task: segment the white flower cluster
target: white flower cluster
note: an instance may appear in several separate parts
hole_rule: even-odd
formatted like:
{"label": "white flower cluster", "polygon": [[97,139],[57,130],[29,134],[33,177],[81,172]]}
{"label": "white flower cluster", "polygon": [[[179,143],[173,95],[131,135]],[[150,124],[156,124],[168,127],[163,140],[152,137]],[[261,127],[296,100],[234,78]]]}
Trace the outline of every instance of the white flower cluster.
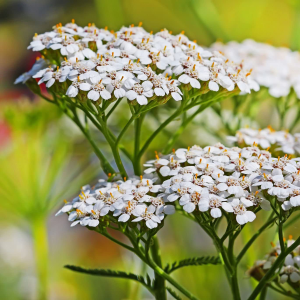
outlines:
{"label": "white flower cluster", "polygon": [[270,159],[270,154],[266,151],[261,151],[256,147],[250,147],[242,149],[237,147],[231,148],[227,148],[223,145],[219,143],[215,145],[203,148],[196,146],[186,149],[179,149],[171,154],[166,156],[146,163],[145,166],[150,168],[144,170],[146,174],[157,172],[164,177],[169,177],[161,184],[164,189],[165,199],[172,202],[179,199],[179,203],[186,212],[190,213],[196,210],[203,212],[210,211],[210,215],[214,218],[218,218],[222,216],[222,211],[229,213],[233,213],[236,217],[236,221],[241,225],[254,220],[257,217],[253,211],[258,205],[266,210],[270,210],[270,203],[266,200],[258,189],[252,186],[252,182],[260,173],[260,160],[266,160]]}
{"label": "white flower cluster", "polygon": [[[280,283],[290,282],[292,283],[300,283],[300,246],[297,246],[292,253],[288,254],[285,260],[284,264],[280,270],[278,270],[280,274]],[[249,270],[249,274],[255,276],[255,270],[260,269],[262,273],[266,273],[272,266],[281,252],[281,248],[278,242],[276,246],[272,241],[272,248],[271,252],[267,254],[264,260],[256,261],[254,266]],[[291,246],[295,242],[291,235],[287,241],[286,240],[287,247]]]}
{"label": "white flower cluster", "polygon": [[218,42],[211,46],[212,49],[221,51],[233,62],[242,64],[243,67],[253,69],[251,77],[261,86],[266,87],[271,95],[276,98],[288,95],[293,88],[296,93],[298,98],[300,98],[300,75],[299,71],[300,67],[300,56],[298,51],[293,51],[287,48],[281,47],[275,47],[265,43],[260,43],[249,39],[242,42],[243,43],[231,42],[225,44]]}
{"label": "white flower cluster", "polygon": [[109,215],[117,218],[118,222],[127,222],[130,220],[133,222],[145,222],[146,226],[151,229],[156,228],[166,215],[175,213],[175,206],[166,203],[161,197],[159,192],[161,189],[161,185],[154,185],[155,179],[143,179],[142,177],[138,179],[133,178],[125,181],[109,182],[101,180],[92,188],[88,185],[83,187],[80,194],[70,202],[65,201],[65,205],[58,211],[56,215],[67,213],[69,214],[68,220],[72,222],[71,226],[80,225],[94,227],[98,226],[104,216]]}
{"label": "white flower cluster", "polygon": [[[86,94],[88,99],[95,101],[101,98],[105,100],[125,97],[131,101],[136,100],[141,106],[156,98],[166,100],[172,98],[177,101],[182,99],[183,89],[202,89],[206,92],[210,90],[217,92],[220,87],[232,92],[236,87],[242,92],[249,93],[251,89],[259,90],[258,84],[250,78],[251,71],[247,70],[240,65],[230,62],[220,51],[209,51],[197,45],[195,41],[191,41],[183,34],[173,35],[165,29],[155,34],[149,33],[139,26],[123,27],[117,32],[111,32],[106,29],[100,29],[91,24],[85,27],[81,27],[72,22],[63,26],[59,24],[54,27],[52,31],[35,35],[28,48],[42,53],[43,58],[39,59],[30,71],[19,77],[16,82],[24,82],[30,78],[40,78],[39,84],[44,83],[48,89],[55,84],[60,88],[70,97],[76,97],[79,93]],[[63,83],[67,81],[67,86]]]}
{"label": "white flower cluster", "polygon": [[300,134],[298,133],[293,135],[285,131],[276,131],[270,126],[266,127],[268,128],[258,130],[249,128],[242,128],[237,131],[235,136],[230,136],[226,138],[231,142],[235,142],[239,145],[251,145],[255,144],[259,146],[259,147],[263,149],[272,148],[276,151],[282,151],[283,153],[290,154],[300,153]]}
{"label": "white flower cluster", "polygon": [[[64,207],[57,214],[68,213],[73,226],[79,223],[84,226],[98,226],[100,219],[108,214],[114,217],[118,217],[117,222],[135,222],[146,221],[147,228],[156,228],[166,215],[175,213],[176,199],[184,211],[188,213],[199,212],[209,212],[212,218],[220,218],[224,212],[234,215],[238,224],[242,225],[255,220],[258,209],[271,210],[270,199],[274,198],[281,203],[281,207],[286,211],[300,206],[300,159],[291,159],[286,155],[281,158],[273,158],[268,150],[261,150],[256,146],[242,148],[236,147],[229,148],[219,143],[215,145],[203,148],[196,146],[187,149],[181,148],[171,154],[161,157],[157,155],[155,160],[148,161],[145,165],[145,176],[139,179],[133,178],[125,181],[109,182],[102,180],[94,187],[87,186],[83,188],[81,194],[70,203],[66,202]],[[161,184],[154,184],[157,180],[156,175],[163,179]]]}
{"label": "white flower cluster", "polygon": [[253,186],[259,186],[261,190],[266,191],[268,195],[275,197],[279,202],[283,202],[281,206],[282,206],[283,210],[288,210],[294,207],[300,206],[300,163],[299,158],[291,159],[285,155],[284,157],[272,158],[268,160],[261,159],[260,164],[260,176],[256,178],[253,183]]}
{"label": "white flower cluster", "polygon": [[236,147],[228,148],[219,143],[215,145],[203,148],[196,146],[186,149],[179,149],[171,154],[161,158],[157,156],[156,160],[148,161],[145,165],[145,174],[151,174],[156,172],[165,178],[162,184],[164,191],[164,198],[171,202],[179,199],[179,203],[186,212],[190,213],[197,209],[201,212],[210,211],[212,218],[218,218],[222,216],[222,211],[235,214],[237,223],[242,224],[253,221],[256,217],[254,211],[258,205],[265,210],[270,210],[270,203],[268,199],[275,196],[277,200],[281,202],[283,210],[288,210],[294,207],[300,206],[300,164],[299,159],[291,159],[286,156],[275,158],[266,150],[261,150],[256,146],[241,148]]}

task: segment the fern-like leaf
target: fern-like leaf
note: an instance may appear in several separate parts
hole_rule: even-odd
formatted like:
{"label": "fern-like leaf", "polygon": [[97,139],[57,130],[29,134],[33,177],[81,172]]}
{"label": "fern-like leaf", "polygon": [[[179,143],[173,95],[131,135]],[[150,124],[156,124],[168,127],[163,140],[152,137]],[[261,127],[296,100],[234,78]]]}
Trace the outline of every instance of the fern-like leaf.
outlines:
{"label": "fern-like leaf", "polygon": [[76,266],[68,265],[66,265],[65,268],[74,271],[81,273],[98,276],[110,277],[128,279],[136,281],[140,283],[146,287],[152,294],[153,292],[153,285],[151,280],[148,274],[147,273],[146,279],[142,276],[131,273],[127,273],[123,271],[118,271],[107,269],[87,269]]}
{"label": "fern-like leaf", "polygon": [[172,295],[174,299],[178,300],[182,300],[182,299],[178,294],[177,296],[176,292],[171,289],[172,288],[166,287],[167,291]]}
{"label": "fern-like leaf", "polygon": [[187,266],[194,266],[211,264],[216,265],[221,263],[220,259],[219,257],[209,256],[204,256],[202,257],[197,257],[185,259],[171,264],[167,264],[165,268],[164,267],[165,272],[170,274],[172,272],[180,268]]}

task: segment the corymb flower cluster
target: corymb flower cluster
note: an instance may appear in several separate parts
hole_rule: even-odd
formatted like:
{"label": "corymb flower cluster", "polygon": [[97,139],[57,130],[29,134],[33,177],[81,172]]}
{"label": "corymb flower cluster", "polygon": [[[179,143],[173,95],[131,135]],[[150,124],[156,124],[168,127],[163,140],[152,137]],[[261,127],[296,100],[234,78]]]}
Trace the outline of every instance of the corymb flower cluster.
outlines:
{"label": "corymb flower cluster", "polygon": [[270,151],[280,151],[287,154],[292,154],[292,155],[300,153],[300,133],[291,134],[287,131],[276,131],[270,126],[266,127],[268,128],[262,129],[242,128],[237,131],[235,136],[230,136],[226,138],[231,142],[237,143],[237,145],[241,146],[257,144],[260,148],[265,149],[273,149]]}
{"label": "corymb flower cluster", "polygon": [[233,61],[238,63],[242,63],[245,68],[253,68],[253,79],[261,86],[266,87],[271,95],[277,98],[287,96],[293,88],[298,98],[300,98],[300,79],[299,75],[300,61],[300,56],[298,51],[293,51],[284,47],[274,47],[270,44],[257,42],[249,39],[239,43],[233,41],[225,44],[218,42],[212,45],[212,49],[216,50],[223,51],[228,58]]}
{"label": "corymb flower cluster", "polygon": [[228,60],[222,52],[205,49],[187,38],[183,32],[177,35],[173,35],[165,29],[155,34],[147,32],[140,26],[122,27],[119,31],[115,32],[97,28],[93,23],[83,28],[72,22],[65,25],[59,24],[54,27],[52,31],[35,35],[28,48],[41,53],[42,57],[37,60],[30,71],[19,77],[16,82],[25,82],[31,78],[39,79],[38,84],[45,83],[47,88],[51,88],[55,93],[64,94],[71,98],[88,99],[93,101],[102,100],[114,100],[125,97],[130,101],[135,101],[141,105],[145,105],[150,101],[156,99],[163,103],[172,98],[177,101],[182,100],[183,93],[192,89],[201,90],[198,94],[206,93],[211,90],[217,92],[220,88],[230,91],[236,90],[245,93],[250,93],[250,89],[259,90],[259,86],[251,77],[251,70],[246,70],[242,65]]}
{"label": "corymb flower cluster", "polygon": [[[58,213],[69,212],[69,219],[73,225],[80,223],[81,225],[98,226],[100,218],[110,213],[121,222],[141,222],[146,221],[147,228],[156,228],[166,214],[171,214],[175,212],[175,208],[190,213],[198,212],[203,213],[208,212],[211,218],[220,218],[224,213],[234,215],[237,223],[241,225],[254,221],[259,210],[270,210],[274,197],[281,206],[283,210],[287,211],[300,206],[300,162],[298,158],[293,159],[286,155],[282,157],[274,158],[269,151],[261,149],[255,146],[241,148],[237,147],[228,148],[219,143],[215,145],[203,148],[196,146],[187,149],[181,148],[168,155],[159,157],[146,163],[145,176],[138,179],[131,179],[126,181],[108,182],[102,180],[92,189],[88,187],[83,188],[81,194],[71,203],[67,203]],[[160,177],[160,184],[153,184],[157,182]]]}
{"label": "corymb flower cluster", "polygon": [[173,205],[168,205],[162,198],[159,193],[161,186],[153,184],[156,180],[146,179],[141,178],[139,179],[129,179],[124,181],[110,182],[101,180],[92,188],[88,186],[83,187],[79,196],[73,199],[71,203],[66,202],[64,206],[56,215],[64,213],[69,213],[69,221],[72,221],[71,227],[80,223],[83,226],[89,226],[94,227],[98,226],[100,221],[105,219],[103,217],[109,214],[116,218],[117,222],[126,222],[130,220],[133,222],[139,222],[144,221],[147,227],[151,229],[156,228],[166,215],[175,213],[175,209]]}

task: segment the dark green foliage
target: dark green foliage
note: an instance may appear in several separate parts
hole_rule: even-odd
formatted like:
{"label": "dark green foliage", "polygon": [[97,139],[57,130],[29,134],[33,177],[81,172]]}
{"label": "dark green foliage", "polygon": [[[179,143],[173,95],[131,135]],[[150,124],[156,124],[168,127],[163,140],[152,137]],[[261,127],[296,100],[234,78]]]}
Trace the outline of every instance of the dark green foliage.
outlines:
{"label": "dark green foliage", "polygon": [[166,272],[170,274],[170,273],[180,268],[187,266],[194,266],[211,264],[216,265],[221,263],[220,259],[219,257],[209,256],[204,256],[202,257],[197,257],[185,259],[177,262],[175,262],[171,265],[169,264],[168,263],[164,269],[165,271]]}

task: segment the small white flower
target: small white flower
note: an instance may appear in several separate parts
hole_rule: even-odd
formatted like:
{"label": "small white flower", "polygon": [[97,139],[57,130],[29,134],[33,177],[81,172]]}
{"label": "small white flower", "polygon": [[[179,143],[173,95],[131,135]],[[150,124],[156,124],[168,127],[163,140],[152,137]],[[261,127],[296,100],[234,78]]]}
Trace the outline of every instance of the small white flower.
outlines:
{"label": "small white flower", "polygon": [[241,225],[243,225],[249,222],[253,222],[256,217],[256,215],[251,211],[247,211],[246,207],[245,202],[243,203],[238,199],[235,198],[230,202],[232,206],[234,214],[236,215],[236,221]]}
{"label": "small white flower", "polygon": [[145,220],[146,224],[146,226],[150,229],[156,228],[161,221],[159,217],[156,215],[155,214],[156,209],[155,207],[151,205],[148,207],[144,205],[138,205],[135,209],[133,213],[137,218],[131,221],[134,222],[139,222],[143,220]]}
{"label": "small white flower", "polygon": [[223,198],[216,195],[214,195],[210,194],[209,197],[204,200],[202,198],[201,201],[199,203],[199,210],[203,212],[208,211],[210,208],[210,213],[213,218],[218,218],[222,216],[222,213],[221,208],[227,212],[233,212],[233,210],[232,206],[228,203],[227,203],[226,199]]}
{"label": "small white flower", "polygon": [[48,47],[48,46],[52,41],[56,34],[55,32],[47,32],[43,34],[35,34],[34,38],[33,36],[33,40],[30,44],[27,49],[31,49],[34,51],[39,51],[43,50]]}
{"label": "small white flower", "polygon": [[126,92],[126,97],[131,101],[136,99],[139,104],[142,105],[147,105],[148,103],[148,99],[146,98],[150,98],[153,97],[153,88],[152,90],[153,84],[149,81],[145,81],[141,84],[135,84],[132,88],[132,89]]}
{"label": "small white flower", "polygon": [[115,216],[119,216],[118,221],[119,222],[127,222],[130,218],[130,217],[137,206],[138,202],[134,200],[132,200],[127,202],[126,206],[125,206],[121,209],[117,209],[115,210],[113,215]]}
{"label": "small white flower", "polygon": [[207,68],[198,66],[196,68],[196,64],[193,64],[195,65],[191,68],[187,69],[184,70],[185,74],[182,75],[177,79],[181,82],[185,84],[189,84],[194,88],[200,89],[201,86],[199,80],[202,80],[207,81],[209,78],[209,73]]}
{"label": "small white flower", "polygon": [[80,209],[78,208],[74,211],[72,211],[69,215],[68,220],[72,222],[71,227],[73,227],[78,224],[82,221],[85,216],[86,218],[87,213],[85,208],[84,207]]}
{"label": "small white flower", "polygon": [[64,199],[64,203],[65,203],[63,207],[54,215],[57,216],[58,216],[64,213],[66,213],[72,210],[73,208],[73,203],[70,203],[65,200]]}
{"label": "small white flower", "polygon": [[61,37],[57,37],[53,38],[51,43],[49,46],[52,50],[56,50],[60,49],[60,51],[61,55],[66,56],[73,54],[78,51],[79,51],[79,47],[73,37],[67,34],[65,34],[65,35]]}
{"label": "small white flower", "polygon": [[97,101],[100,97],[105,100],[107,100],[111,98],[111,94],[110,93],[105,87],[102,83],[101,80],[99,83],[92,85],[86,82],[80,84],[79,88],[84,91],[88,91],[87,98],[93,101]]}
{"label": "small white flower", "polygon": [[72,82],[72,83],[68,88],[66,92],[66,95],[71,98],[75,98],[78,94],[80,85],[81,80],[80,82],[79,76],[77,79]]}
{"label": "small white flower", "polygon": [[280,283],[284,283],[288,281],[289,279],[292,283],[299,282],[300,280],[300,272],[296,267],[289,265],[284,267],[283,267],[280,272]]}
{"label": "small white flower", "polygon": [[190,189],[189,193],[184,194],[180,199],[179,203],[182,205],[184,210],[189,213],[193,212],[196,208],[197,206],[201,212],[205,210],[201,210],[209,198],[209,194],[207,189],[199,187],[194,187]]}

